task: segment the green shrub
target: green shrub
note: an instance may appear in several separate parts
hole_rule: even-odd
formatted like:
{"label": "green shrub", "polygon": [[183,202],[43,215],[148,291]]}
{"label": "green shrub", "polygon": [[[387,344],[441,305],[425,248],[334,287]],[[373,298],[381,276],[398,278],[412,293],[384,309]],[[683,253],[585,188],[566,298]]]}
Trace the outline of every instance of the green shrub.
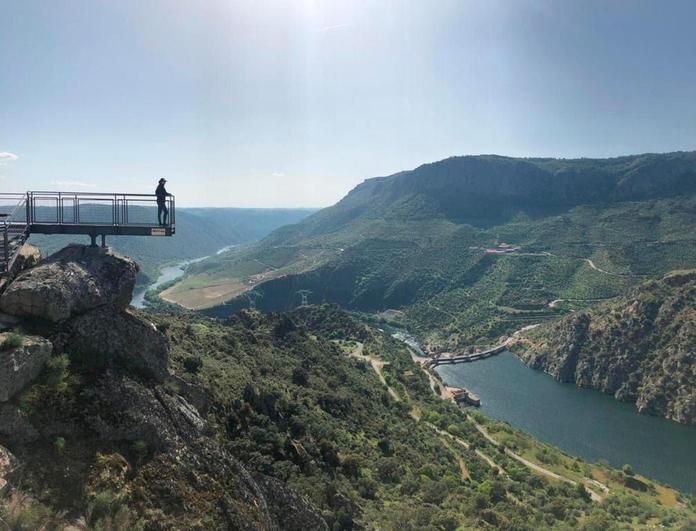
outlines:
{"label": "green shrub", "polygon": [[201,358],[197,356],[192,356],[185,358],[183,364],[186,371],[192,374],[197,374],[202,367],[203,363]]}
{"label": "green shrub", "polygon": [[143,459],[147,456],[148,452],[147,444],[142,440],[135,440],[131,445],[131,450],[139,460]]}
{"label": "green shrub", "polygon": [[53,444],[55,450],[58,455],[62,455],[64,453],[66,442],[65,438],[59,436],[55,439]]}
{"label": "green shrub", "polygon": [[0,351],[6,351],[22,347],[24,343],[24,336],[18,332],[11,332],[6,336],[4,340],[0,345]]}

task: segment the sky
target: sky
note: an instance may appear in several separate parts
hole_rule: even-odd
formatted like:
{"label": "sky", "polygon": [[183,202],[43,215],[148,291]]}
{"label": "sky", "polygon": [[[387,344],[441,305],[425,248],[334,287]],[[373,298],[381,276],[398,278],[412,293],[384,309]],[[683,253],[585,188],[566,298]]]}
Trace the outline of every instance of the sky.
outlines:
{"label": "sky", "polygon": [[454,155],[493,153],[514,156],[597,157],[696,149],[696,2],[689,0],[629,1],[457,0],[0,0],[0,193],[32,189],[101,192],[151,193],[163,175],[180,206],[321,207],[334,203],[365,178],[386,175]]}

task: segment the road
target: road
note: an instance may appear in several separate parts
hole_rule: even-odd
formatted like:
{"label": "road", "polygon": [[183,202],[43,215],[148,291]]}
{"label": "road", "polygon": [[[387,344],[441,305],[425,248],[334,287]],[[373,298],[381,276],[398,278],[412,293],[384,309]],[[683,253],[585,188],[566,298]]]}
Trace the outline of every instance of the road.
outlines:
{"label": "road", "polygon": [[583,259],[591,268],[599,272],[605,273],[605,274],[613,276],[619,277],[626,276],[621,274],[610,272],[601,268],[597,267],[591,259],[587,258]]}
{"label": "road", "polygon": [[[517,454],[509,448],[505,448],[505,453],[531,470],[548,478],[564,482],[576,486],[577,482],[554,472]],[[432,375],[428,369],[420,366],[430,380],[433,392],[445,400],[454,400],[441,381]],[[590,487],[600,488],[606,493],[610,492],[607,486],[593,479],[587,479],[582,482],[594,502],[600,502],[605,498]],[[467,417],[486,440],[495,446],[500,447],[501,443],[491,436],[484,427],[475,421],[471,416],[467,415]],[[448,436],[464,447],[469,449],[470,445],[465,441],[431,424],[427,424],[440,434]],[[488,456],[479,450],[475,450],[476,454],[493,468],[497,468],[501,474],[508,474]],[[509,345],[515,337],[527,330],[534,328],[539,325],[528,325],[517,331],[502,344]],[[413,350],[408,348],[415,362],[418,358]]]}
{"label": "road", "polygon": [[401,401],[401,397],[399,395],[393,388],[389,386],[383,374],[383,367],[389,364],[378,358],[364,354],[364,344],[356,341],[356,349],[348,355],[351,357],[356,358],[366,362],[371,366],[377,375],[381,382],[386,388],[391,397],[396,401]]}
{"label": "road", "polygon": [[[504,450],[507,455],[528,467],[530,469],[544,476],[576,486],[578,482],[556,473],[536,463],[530,461],[506,447]],[[609,491],[608,487],[595,480],[587,480],[582,482],[594,502],[600,502],[605,498],[590,488],[588,488],[588,484],[599,487],[605,492]],[[481,435],[492,444],[497,447],[501,447],[501,443],[492,437],[485,428],[469,415],[467,415],[468,419],[472,422]]]}
{"label": "road", "polygon": [[[364,355],[364,343],[357,342],[354,350],[348,354],[349,356],[369,363],[392,398],[396,401],[401,401],[401,397],[386,381],[383,374],[383,367],[388,364],[377,357]],[[543,476],[575,486],[579,482],[563,476],[523,457],[508,448],[504,448],[505,453],[531,470]],[[429,379],[433,392],[445,400],[453,400],[452,396],[447,391],[443,383],[430,372],[427,368],[421,367]],[[594,502],[600,502],[605,498],[590,487],[601,488],[606,494],[609,490],[607,486],[595,480],[587,479],[582,482]],[[425,424],[442,436],[449,438],[466,449],[471,449],[471,445],[464,440],[426,421]],[[472,417],[468,414],[467,417],[486,440],[497,448],[502,444],[489,434],[487,430]],[[507,477],[507,472],[490,457],[478,449],[474,449],[475,454],[500,474]],[[537,325],[529,325],[517,331],[502,344],[508,345],[519,334],[536,326]],[[414,351],[407,346],[411,359],[415,361],[419,358]],[[415,421],[419,423],[419,415],[412,415]]]}

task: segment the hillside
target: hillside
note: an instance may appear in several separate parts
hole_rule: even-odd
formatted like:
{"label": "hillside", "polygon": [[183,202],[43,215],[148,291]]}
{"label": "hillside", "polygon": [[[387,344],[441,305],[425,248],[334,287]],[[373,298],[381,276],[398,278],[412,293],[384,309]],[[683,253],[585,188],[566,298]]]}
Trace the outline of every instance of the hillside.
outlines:
{"label": "hillside", "polygon": [[621,400],[633,403],[640,412],[662,416],[683,423],[696,425],[696,280],[696,271],[673,272],[659,280],[641,284],[622,297],[589,310],[574,313],[557,322],[528,332],[517,348],[524,361],[532,367],[546,371],[562,382],[573,382],[580,386],[596,388]]}
{"label": "hillside", "polygon": [[[0,519],[13,529],[346,529],[527,529],[576,527],[581,530],[647,528],[687,529],[696,516],[695,500],[638,475],[576,460],[507,426],[464,411],[434,393],[427,375],[415,364],[405,345],[332,306],[303,308],[287,315],[241,312],[225,320],[160,314],[147,316],[124,307],[134,283],[136,264],[118,255],[73,246],[18,275],[0,297],[0,307],[20,319],[21,332],[0,333],[0,378],[13,381],[12,392],[0,399]],[[21,362],[7,371],[7,359]]]}
{"label": "hillside", "polygon": [[[315,211],[311,209],[249,209],[227,208],[178,208],[176,214],[176,238],[112,237],[108,239],[108,244],[118,252],[136,259],[141,267],[139,283],[145,284],[157,276],[157,270],[164,264],[192,259],[213,254],[225,246],[243,244],[259,240],[281,226],[296,223]],[[90,239],[86,236],[53,236],[32,235],[32,243],[40,247],[45,254],[51,254],[71,242],[88,243]]]}
{"label": "hillside", "polygon": [[[219,316],[249,305],[247,296],[227,300],[252,289],[257,307],[266,310],[289,309],[300,303],[299,290],[308,290],[310,302],[336,302],[350,309],[374,313],[393,308],[388,317],[417,334],[430,350],[461,349],[476,344],[486,344],[525,325],[552,319],[573,309],[618,295],[644,277],[657,277],[673,269],[689,267],[696,262],[696,239],[690,237],[696,227],[696,152],[599,159],[519,159],[495,156],[456,157],[386,177],[366,180],[335,205],[321,211],[295,225],[279,229],[254,246],[230,252],[196,265],[187,279],[163,293],[166,299]],[[215,287],[223,283],[233,288],[217,296]]]}

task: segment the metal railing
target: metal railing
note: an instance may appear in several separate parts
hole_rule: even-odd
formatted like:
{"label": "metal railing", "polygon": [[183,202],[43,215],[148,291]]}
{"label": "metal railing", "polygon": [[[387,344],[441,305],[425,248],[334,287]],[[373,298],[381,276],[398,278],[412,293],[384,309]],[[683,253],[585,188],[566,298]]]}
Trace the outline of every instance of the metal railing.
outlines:
{"label": "metal railing", "polygon": [[50,224],[55,225],[123,226],[160,226],[175,227],[175,196],[167,196],[164,205],[168,212],[165,221],[164,212],[160,213],[157,201],[154,195],[142,194],[111,194],[76,192],[31,191],[26,193],[27,217],[30,225]]}
{"label": "metal railing", "polygon": [[92,245],[96,245],[96,236],[101,235],[104,246],[106,234],[168,236],[173,235],[175,230],[175,198],[170,194],[161,205],[154,195],[140,194],[112,194],[76,192],[30,191],[23,194],[0,193],[0,277],[10,272],[19,251],[31,233],[56,234],[86,234],[92,238]]}
{"label": "metal railing", "polygon": [[0,275],[9,272],[22,246],[27,239],[29,234],[29,228],[27,220],[26,194],[16,194],[0,193]]}

